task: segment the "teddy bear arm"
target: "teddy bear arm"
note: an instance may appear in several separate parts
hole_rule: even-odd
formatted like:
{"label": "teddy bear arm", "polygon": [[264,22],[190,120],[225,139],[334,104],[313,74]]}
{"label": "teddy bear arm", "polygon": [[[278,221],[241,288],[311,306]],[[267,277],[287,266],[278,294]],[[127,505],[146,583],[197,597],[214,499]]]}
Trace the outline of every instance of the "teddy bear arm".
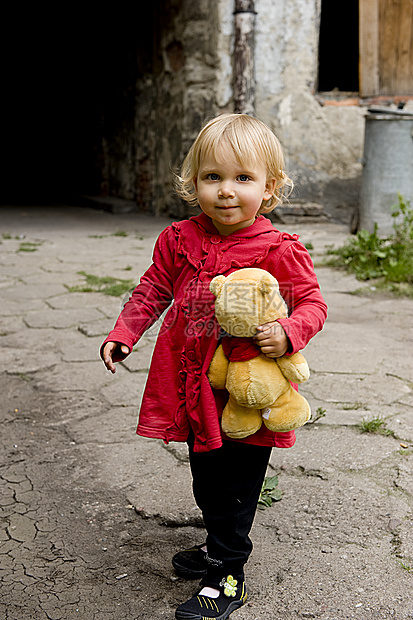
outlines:
{"label": "teddy bear arm", "polygon": [[299,352],[289,356],[283,356],[276,359],[276,362],[284,376],[290,381],[294,383],[302,383],[308,380],[310,375],[308,364],[304,356]]}
{"label": "teddy bear arm", "polygon": [[211,386],[215,389],[225,389],[228,370],[229,361],[225,355],[223,349],[222,345],[220,345],[215,352],[210,364],[207,375]]}

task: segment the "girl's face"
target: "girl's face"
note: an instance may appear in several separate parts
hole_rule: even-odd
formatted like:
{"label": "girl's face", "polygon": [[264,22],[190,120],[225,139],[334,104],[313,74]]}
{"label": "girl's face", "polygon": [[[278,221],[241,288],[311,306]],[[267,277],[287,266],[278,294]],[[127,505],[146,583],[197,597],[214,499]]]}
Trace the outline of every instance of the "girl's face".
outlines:
{"label": "girl's face", "polygon": [[238,163],[231,148],[227,144],[222,150],[218,159],[211,154],[202,160],[197,176],[194,180],[198,201],[203,212],[210,217],[220,234],[227,235],[252,224],[264,200],[269,200],[276,189],[276,179],[267,179],[267,169],[262,165],[256,164],[245,167]]}

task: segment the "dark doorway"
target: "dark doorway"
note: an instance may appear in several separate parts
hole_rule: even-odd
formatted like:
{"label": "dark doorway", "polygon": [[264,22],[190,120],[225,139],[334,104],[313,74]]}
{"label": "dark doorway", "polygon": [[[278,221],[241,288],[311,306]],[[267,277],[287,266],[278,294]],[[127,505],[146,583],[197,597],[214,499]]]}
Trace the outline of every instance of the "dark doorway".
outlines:
{"label": "dark doorway", "polygon": [[358,0],[348,0],[344,2],[336,2],[332,0],[322,0],[320,28],[319,51],[318,91],[330,91],[334,90],[350,92],[358,92],[359,88],[359,13]]}
{"label": "dark doorway", "polygon": [[118,123],[133,123],[136,100],[135,88],[138,72],[138,46],[152,58],[152,8],[139,3],[139,8],[115,12],[112,8],[100,9],[98,14],[76,11],[69,5],[58,11],[25,8],[19,13],[13,8],[3,20],[3,28],[7,35],[2,42],[2,58],[5,69],[4,90],[6,109],[3,117],[2,164],[3,169],[1,195],[2,201],[38,201],[60,200],[83,194],[100,194],[104,182],[102,140],[116,134]]}

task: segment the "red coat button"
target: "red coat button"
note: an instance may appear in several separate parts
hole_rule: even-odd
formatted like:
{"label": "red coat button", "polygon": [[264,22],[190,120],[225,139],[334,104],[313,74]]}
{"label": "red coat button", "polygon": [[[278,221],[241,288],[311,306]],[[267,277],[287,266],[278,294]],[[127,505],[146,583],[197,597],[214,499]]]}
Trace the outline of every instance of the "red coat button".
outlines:
{"label": "red coat button", "polygon": [[196,359],[196,355],[194,351],[189,351],[187,355],[187,358],[191,361],[195,361]]}
{"label": "red coat button", "polygon": [[221,238],[218,236],[212,236],[210,240],[212,244],[219,244],[221,242]]}

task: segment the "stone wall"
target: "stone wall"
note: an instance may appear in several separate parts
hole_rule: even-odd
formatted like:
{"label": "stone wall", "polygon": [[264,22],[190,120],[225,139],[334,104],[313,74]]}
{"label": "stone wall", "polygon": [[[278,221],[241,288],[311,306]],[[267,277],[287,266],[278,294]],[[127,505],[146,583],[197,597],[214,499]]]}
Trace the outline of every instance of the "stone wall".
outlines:
{"label": "stone wall", "polygon": [[[157,215],[169,215],[175,217],[184,217],[191,213],[188,208],[176,195],[173,189],[173,172],[179,167],[189,147],[206,118],[214,116],[221,107],[217,100],[217,83],[221,52],[219,37],[220,25],[218,3],[205,0],[173,0],[167,1],[158,0],[143,7],[144,14],[140,22],[146,26],[135,37],[137,62],[135,69],[133,101],[130,97],[130,87],[125,85],[124,98],[126,110],[134,109],[133,118],[127,112],[116,126],[117,131],[104,135],[105,189],[109,195],[115,195],[128,200],[135,200],[139,209]],[[229,49],[222,54],[223,62],[230,65]],[[113,111],[109,109],[106,117],[113,115]],[[220,3],[228,8],[230,3]]]}
{"label": "stone wall", "polygon": [[[172,171],[177,168],[205,120],[220,112],[234,110],[233,95],[234,0],[155,0],[145,4],[137,32],[131,37],[138,60],[133,69],[133,50],[129,50],[127,58],[131,65],[125,74],[123,106],[115,106],[117,118],[105,125],[113,128],[104,135],[104,187],[108,194],[136,201],[139,209],[157,215],[187,216],[191,212],[173,192]],[[256,18],[255,47],[256,115],[271,126],[282,142],[287,156],[287,169],[297,185],[292,200],[320,203],[333,214],[348,220],[353,208],[358,202],[364,132],[364,109],[358,105],[325,105],[316,92],[319,30],[321,0],[255,0]],[[109,109],[106,120],[114,113]]]}
{"label": "stone wall", "polygon": [[364,134],[364,118],[365,110],[357,105],[322,105],[316,94],[319,31],[321,0],[256,0],[256,115],[271,126],[282,142],[287,156],[287,167],[296,184],[296,188],[293,199],[320,203],[333,214],[345,219],[349,218],[353,207],[358,204]]}
{"label": "stone wall", "polygon": [[157,138],[156,153],[155,214],[183,217],[189,214],[189,210],[176,196],[173,190],[172,172],[178,168],[193,140],[196,136],[205,118],[211,117],[217,113],[216,96],[216,74],[218,61],[217,50],[217,25],[218,21],[216,4],[207,0],[194,1],[190,0],[181,0],[172,19],[161,29],[159,43],[162,61],[159,72],[156,77],[156,92],[155,133]]}

